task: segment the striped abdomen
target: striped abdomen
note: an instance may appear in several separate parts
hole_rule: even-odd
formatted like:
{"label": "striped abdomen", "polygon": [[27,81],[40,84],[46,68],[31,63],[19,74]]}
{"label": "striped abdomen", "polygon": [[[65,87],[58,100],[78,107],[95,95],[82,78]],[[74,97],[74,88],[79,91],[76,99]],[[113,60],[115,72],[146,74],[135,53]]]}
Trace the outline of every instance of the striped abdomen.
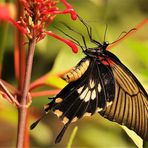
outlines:
{"label": "striped abdomen", "polygon": [[84,74],[88,67],[90,63],[90,61],[87,57],[87,59],[85,58],[81,60],[76,67],[75,67],[69,72],[65,74],[64,78],[68,83],[74,81],[76,81],[78,79]]}

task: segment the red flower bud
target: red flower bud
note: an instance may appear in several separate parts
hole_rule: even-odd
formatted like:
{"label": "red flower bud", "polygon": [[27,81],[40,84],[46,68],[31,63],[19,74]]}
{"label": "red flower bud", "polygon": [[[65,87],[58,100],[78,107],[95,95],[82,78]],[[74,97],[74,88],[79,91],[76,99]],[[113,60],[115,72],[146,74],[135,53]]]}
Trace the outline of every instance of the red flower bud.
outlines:
{"label": "red flower bud", "polygon": [[71,41],[63,38],[57,35],[50,31],[46,32],[47,34],[65,43],[72,48],[73,52],[76,53],[78,52],[78,49],[76,45]]}

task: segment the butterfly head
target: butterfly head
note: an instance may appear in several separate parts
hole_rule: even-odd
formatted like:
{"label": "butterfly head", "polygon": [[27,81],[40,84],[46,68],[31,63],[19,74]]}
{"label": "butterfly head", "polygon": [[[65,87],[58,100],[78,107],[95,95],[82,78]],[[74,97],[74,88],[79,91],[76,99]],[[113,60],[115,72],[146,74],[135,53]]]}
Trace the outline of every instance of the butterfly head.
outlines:
{"label": "butterfly head", "polygon": [[102,45],[102,49],[105,50],[106,50],[107,46],[108,48],[109,42],[108,41],[104,41]]}
{"label": "butterfly head", "polygon": [[98,47],[90,48],[85,49],[83,52],[87,55],[91,57],[97,57],[101,54],[102,55],[104,51],[105,51],[109,44],[110,43],[106,41],[104,42],[102,43],[104,44],[100,44],[99,42]]}

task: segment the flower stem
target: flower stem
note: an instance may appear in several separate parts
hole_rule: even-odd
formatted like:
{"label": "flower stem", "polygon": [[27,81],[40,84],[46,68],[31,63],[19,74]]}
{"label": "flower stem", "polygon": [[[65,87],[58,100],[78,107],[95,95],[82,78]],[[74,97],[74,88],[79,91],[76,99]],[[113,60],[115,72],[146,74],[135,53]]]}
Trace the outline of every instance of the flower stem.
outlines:
{"label": "flower stem", "polygon": [[26,130],[28,130],[26,125],[27,123],[27,116],[28,108],[26,107],[27,105],[27,97],[29,89],[31,76],[33,60],[34,55],[35,47],[36,42],[35,39],[29,41],[28,52],[27,63],[26,67],[26,71],[25,75],[24,84],[22,92],[22,94],[20,102],[19,114],[18,131],[17,144],[17,148],[23,148],[25,144],[25,138],[26,140],[25,136]]}

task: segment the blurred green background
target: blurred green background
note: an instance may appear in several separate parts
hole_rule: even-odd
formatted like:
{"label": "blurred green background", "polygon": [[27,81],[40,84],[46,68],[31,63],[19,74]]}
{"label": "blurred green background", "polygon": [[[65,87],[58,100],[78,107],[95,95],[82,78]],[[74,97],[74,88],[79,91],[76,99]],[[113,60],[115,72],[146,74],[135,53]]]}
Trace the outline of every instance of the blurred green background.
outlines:
{"label": "blurred green background", "polygon": [[[31,139],[30,138],[31,147],[54,147],[52,148],[61,147],[66,147],[73,128],[77,125],[78,127],[78,131],[71,147],[97,148],[114,147],[122,148],[137,147],[120,126],[101,117],[97,114],[91,117],[84,118],[70,126],[65,134],[61,143],[57,145],[54,144],[54,140],[61,129],[63,125],[52,113],[49,113],[45,119],[32,131],[30,131]],[[114,42],[123,31],[128,31],[133,28],[139,23],[148,17],[148,4],[147,0],[75,0],[69,0],[68,2],[72,5],[78,14],[92,26],[93,30],[93,37],[100,42],[103,42],[104,38],[104,31],[107,23],[108,27],[106,38],[106,41]],[[51,37],[47,37],[37,45],[34,61],[32,76],[32,81],[36,79],[43,74],[50,71],[54,73],[62,72],[76,65],[80,59],[84,57],[80,48],[78,54],[74,54],[68,46],[61,42]],[[127,66],[140,81],[146,90],[148,90],[148,23],[143,28],[139,30],[134,34],[123,41],[110,50],[112,52],[117,55],[122,62]],[[15,107],[11,105],[1,98],[0,101],[0,147],[15,147],[17,126],[17,111]],[[69,15],[58,15],[49,30],[51,30],[57,34],[66,38],[63,34],[54,28],[55,25],[81,42],[81,38],[76,34],[66,29],[60,22],[64,22],[79,32],[85,35],[88,47],[93,47],[93,45],[89,42],[85,27],[78,21],[72,21]],[[13,27],[9,25],[9,36],[7,36],[7,42],[4,60],[3,78],[16,86],[16,82],[14,79],[13,54],[13,47],[14,43],[13,34]],[[48,103],[47,97],[34,98],[31,107],[30,113],[35,117],[30,119],[30,124],[42,114],[44,104]],[[148,143],[144,143],[144,148],[148,147]],[[61,9],[65,8],[61,5],[58,5]],[[48,88],[42,88],[43,91]]]}

